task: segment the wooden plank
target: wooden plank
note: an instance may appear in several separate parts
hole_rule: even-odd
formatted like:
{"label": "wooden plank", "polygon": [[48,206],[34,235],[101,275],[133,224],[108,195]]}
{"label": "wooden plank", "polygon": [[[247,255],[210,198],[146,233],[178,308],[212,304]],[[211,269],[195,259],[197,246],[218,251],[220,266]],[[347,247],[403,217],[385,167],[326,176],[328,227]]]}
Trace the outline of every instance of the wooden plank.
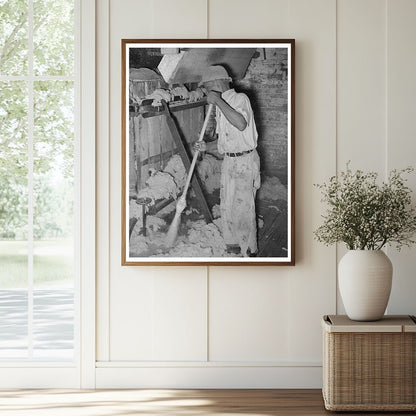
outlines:
{"label": "wooden plank", "polygon": [[156,167],[154,167],[158,170],[162,170],[163,169],[163,165],[161,157],[161,151],[162,137],[161,124],[161,119],[159,118],[160,119],[155,119],[156,123],[156,128],[154,140],[154,145],[155,155],[157,155],[157,160]]}
{"label": "wooden plank", "polygon": [[[163,162],[167,162],[174,154],[178,153],[178,151],[173,149],[171,150],[164,151],[161,155],[156,155],[152,156],[148,159],[145,159],[141,161],[142,166],[145,166],[149,164],[152,164],[157,163],[161,158]],[[166,165],[166,163],[162,164]]]}
{"label": "wooden plank", "polygon": [[137,129],[136,134],[138,137],[139,147],[135,150],[137,150],[138,170],[140,170],[140,179],[139,188],[145,187],[145,183],[149,176],[148,170],[148,166],[143,166],[142,162],[144,159],[148,159],[149,155],[149,149],[147,137],[149,136],[148,122],[141,117],[137,117]]}
{"label": "wooden plank", "polygon": [[165,166],[164,159],[163,160],[164,147],[164,143],[166,140],[167,139],[163,136],[161,119],[159,118],[160,123],[159,124],[159,158],[160,170],[163,170]]}
{"label": "wooden plank", "polygon": [[[156,144],[156,138],[158,137],[159,133],[159,127],[158,120],[156,119],[150,119],[145,121],[148,123],[148,129],[149,135],[147,136],[148,146],[148,158],[150,159],[151,156],[154,156],[158,154],[158,147]],[[157,170],[158,170],[158,165],[156,161],[153,164],[149,165],[149,168],[153,168]]]}
{"label": "wooden plank", "polygon": [[187,111],[183,111],[178,114],[182,114],[183,129],[184,133],[184,137],[187,143],[192,143],[195,139],[194,140],[192,136],[191,125],[191,112],[192,111],[188,110]]}
{"label": "wooden plank", "polygon": [[[197,390],[186,389],[164,390],[132,389],[128,390],[102,389],[90,390],[68,389],[62,390],[46,389],[42,390],[30,389],[8,389],[0,393],[0,398],[3,402],[12,403],[11,410],[7,410],[7,414],[11,416],[19,416],[27,412],[28,407],[32,416],[40,416],[45,414],[45,409],[51,408],[51,403],[56,403],[63,414],[67,411],[73,416],[85,415],[86,407],[91,414],[102,413],[102,409],[110,403],[117,403],[117,414],[202,414],[214,416],[227,415],[268,415],[291,416],[297,415],[314,416],[342,415],[347,413],[332,413],[325,410],[323,402],[321,389],[205,389]],[[395,413],[383,412],[383,416],[388,416]],[[357,413],[346,412],[352,416]],[[130,398],[137,397],[136,401]]]}
{"label": "wooden plank", "polygon": [[[175,122],[171,116],[169,109],[166,103],[164,103],[165,113],[165,117],[169,130],[176,145],[179,151],[181,158],[186,170],[189,171],[191,164],[190,160],[185,147],[183,143]],[[197,198],[203,212],[203,214],[207,221],[212,222],[213,220],[212,215],[202,190],[200,180],[196,172],[195,171],[192,177],[191,185],[193,189],[197,196]]]}
{"label": "wooden plank", "polygon": [[[141,107],[137,105],[130,105],[130,115],[141,115],[145,118],[149,118],[164,115],[164,111],[163,106],[155,107],[151,106],[147,106]],[[193,103],[173,105],[172,104],[169,106],[171,114],[173,113],[182,111],[193,108],[201,107],[206,105],[206,99],[202,99],[198,101]]]}
{"label": "wooden plank", "polygon": [[416,326],[412,319],[407,315],[387,315],[378,321],[368,322],[352,321],[345,315],[328,315],[331,325],[324,327],[330,332],[362,332],[366,333],[371,332],[403,332],[405,326],[412,328],[416,328]]}
{"label": "wooden plank", "polygon": [[134,118],[129,116],[129,156],[128,154],[129,160],[129,195],[136,194],[137,175],[135,163],[135,133]]}
{"label": "wooden plank", "polygon": [[[191,141],[193,141],[197,140],[199,131],[200,131],[201,127],[203,124],[204,119],[203,115],[204,113],[204,108],[194,108],[190,110],[191,123],[190,127],[191,131],[191,138],[190,136]],[[212,112],[215,114],[215,111]]]}
{"label": "wooden plank", "polygon": [[164,152],[168,152],[177,153],[176,146],[174,141],[169,131],[167,124],[162,118],[159,119],[162,121],[161,126],[162,137],[164,138]]}
{"label": "wooden plank", "polygon": [[141,169],[140,156],[141,142],[141,138],[139,132],[139,128],[140,118],[138,117],[132,117],[133,123],[134,146],[134,160],[136,172],[136,181],[135,188],[137,193],[141,186],[141,175],[142,177]]}

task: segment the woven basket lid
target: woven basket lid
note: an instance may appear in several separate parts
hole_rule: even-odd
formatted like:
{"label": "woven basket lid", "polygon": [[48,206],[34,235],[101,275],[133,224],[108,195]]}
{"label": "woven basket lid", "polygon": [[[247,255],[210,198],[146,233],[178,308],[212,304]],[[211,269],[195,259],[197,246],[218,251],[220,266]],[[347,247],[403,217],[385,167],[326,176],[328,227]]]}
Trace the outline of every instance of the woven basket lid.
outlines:
{"label": "woven basket lid", "polygon": [[323,317],[322,326],[325,331],[333,333],[344,332],[416,332],[416,318],[409,315],[386,315],[381,320],[369,322],[357,321],[350,320],[346,315],[328,315]]}

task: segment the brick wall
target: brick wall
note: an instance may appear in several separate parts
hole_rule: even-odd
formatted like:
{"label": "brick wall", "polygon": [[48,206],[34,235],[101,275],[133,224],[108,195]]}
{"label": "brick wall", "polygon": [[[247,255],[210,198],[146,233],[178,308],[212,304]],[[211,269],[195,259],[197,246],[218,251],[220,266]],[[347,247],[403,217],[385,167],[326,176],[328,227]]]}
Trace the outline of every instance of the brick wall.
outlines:
{"label": "brick wall", "polygon": [[278,176],[282,183],[287,184],[287,120],[288,114],[287,107],[288,103],[287,64],[287,49],[259,49],[255,57],[251,62],[246,73],[245,78],[234,83],[236,90],[247,94],[250,98],[254,113],[259,136],[258,141],[258,149],[262,163],[262,173],[271,176]]}

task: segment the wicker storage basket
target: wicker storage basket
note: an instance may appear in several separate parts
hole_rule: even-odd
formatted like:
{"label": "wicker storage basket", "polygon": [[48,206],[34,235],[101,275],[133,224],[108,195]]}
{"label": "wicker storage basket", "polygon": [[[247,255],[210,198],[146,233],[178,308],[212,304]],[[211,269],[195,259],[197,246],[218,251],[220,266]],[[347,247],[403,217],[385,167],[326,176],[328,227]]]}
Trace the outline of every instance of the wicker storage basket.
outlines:
{"label": "wicker storage basket", "polygon": [[340,315],[323,316],[322,326],[323,330],[323,396],[326,409],[336,411],[409,411],[416,410],[416,318],[408,316],[387,316],[380,321],[372,322],[358,322],[349,320],[346,316]]}

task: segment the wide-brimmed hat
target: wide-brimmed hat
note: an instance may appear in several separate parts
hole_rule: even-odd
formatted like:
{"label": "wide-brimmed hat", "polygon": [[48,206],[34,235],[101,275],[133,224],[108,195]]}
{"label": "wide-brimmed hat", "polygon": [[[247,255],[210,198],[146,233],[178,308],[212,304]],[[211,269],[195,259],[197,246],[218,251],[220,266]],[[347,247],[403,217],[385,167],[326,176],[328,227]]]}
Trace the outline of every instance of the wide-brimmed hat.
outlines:
{"label": "wide-brimmed hat", "polygon": [[214,66],[210,66],[203,72],[201,81],[200,81],[199,85],[203,85],[205,82],[217,80],[224,80],[231,81],[232,79],[224,67],[220,65],[212,65]]}

